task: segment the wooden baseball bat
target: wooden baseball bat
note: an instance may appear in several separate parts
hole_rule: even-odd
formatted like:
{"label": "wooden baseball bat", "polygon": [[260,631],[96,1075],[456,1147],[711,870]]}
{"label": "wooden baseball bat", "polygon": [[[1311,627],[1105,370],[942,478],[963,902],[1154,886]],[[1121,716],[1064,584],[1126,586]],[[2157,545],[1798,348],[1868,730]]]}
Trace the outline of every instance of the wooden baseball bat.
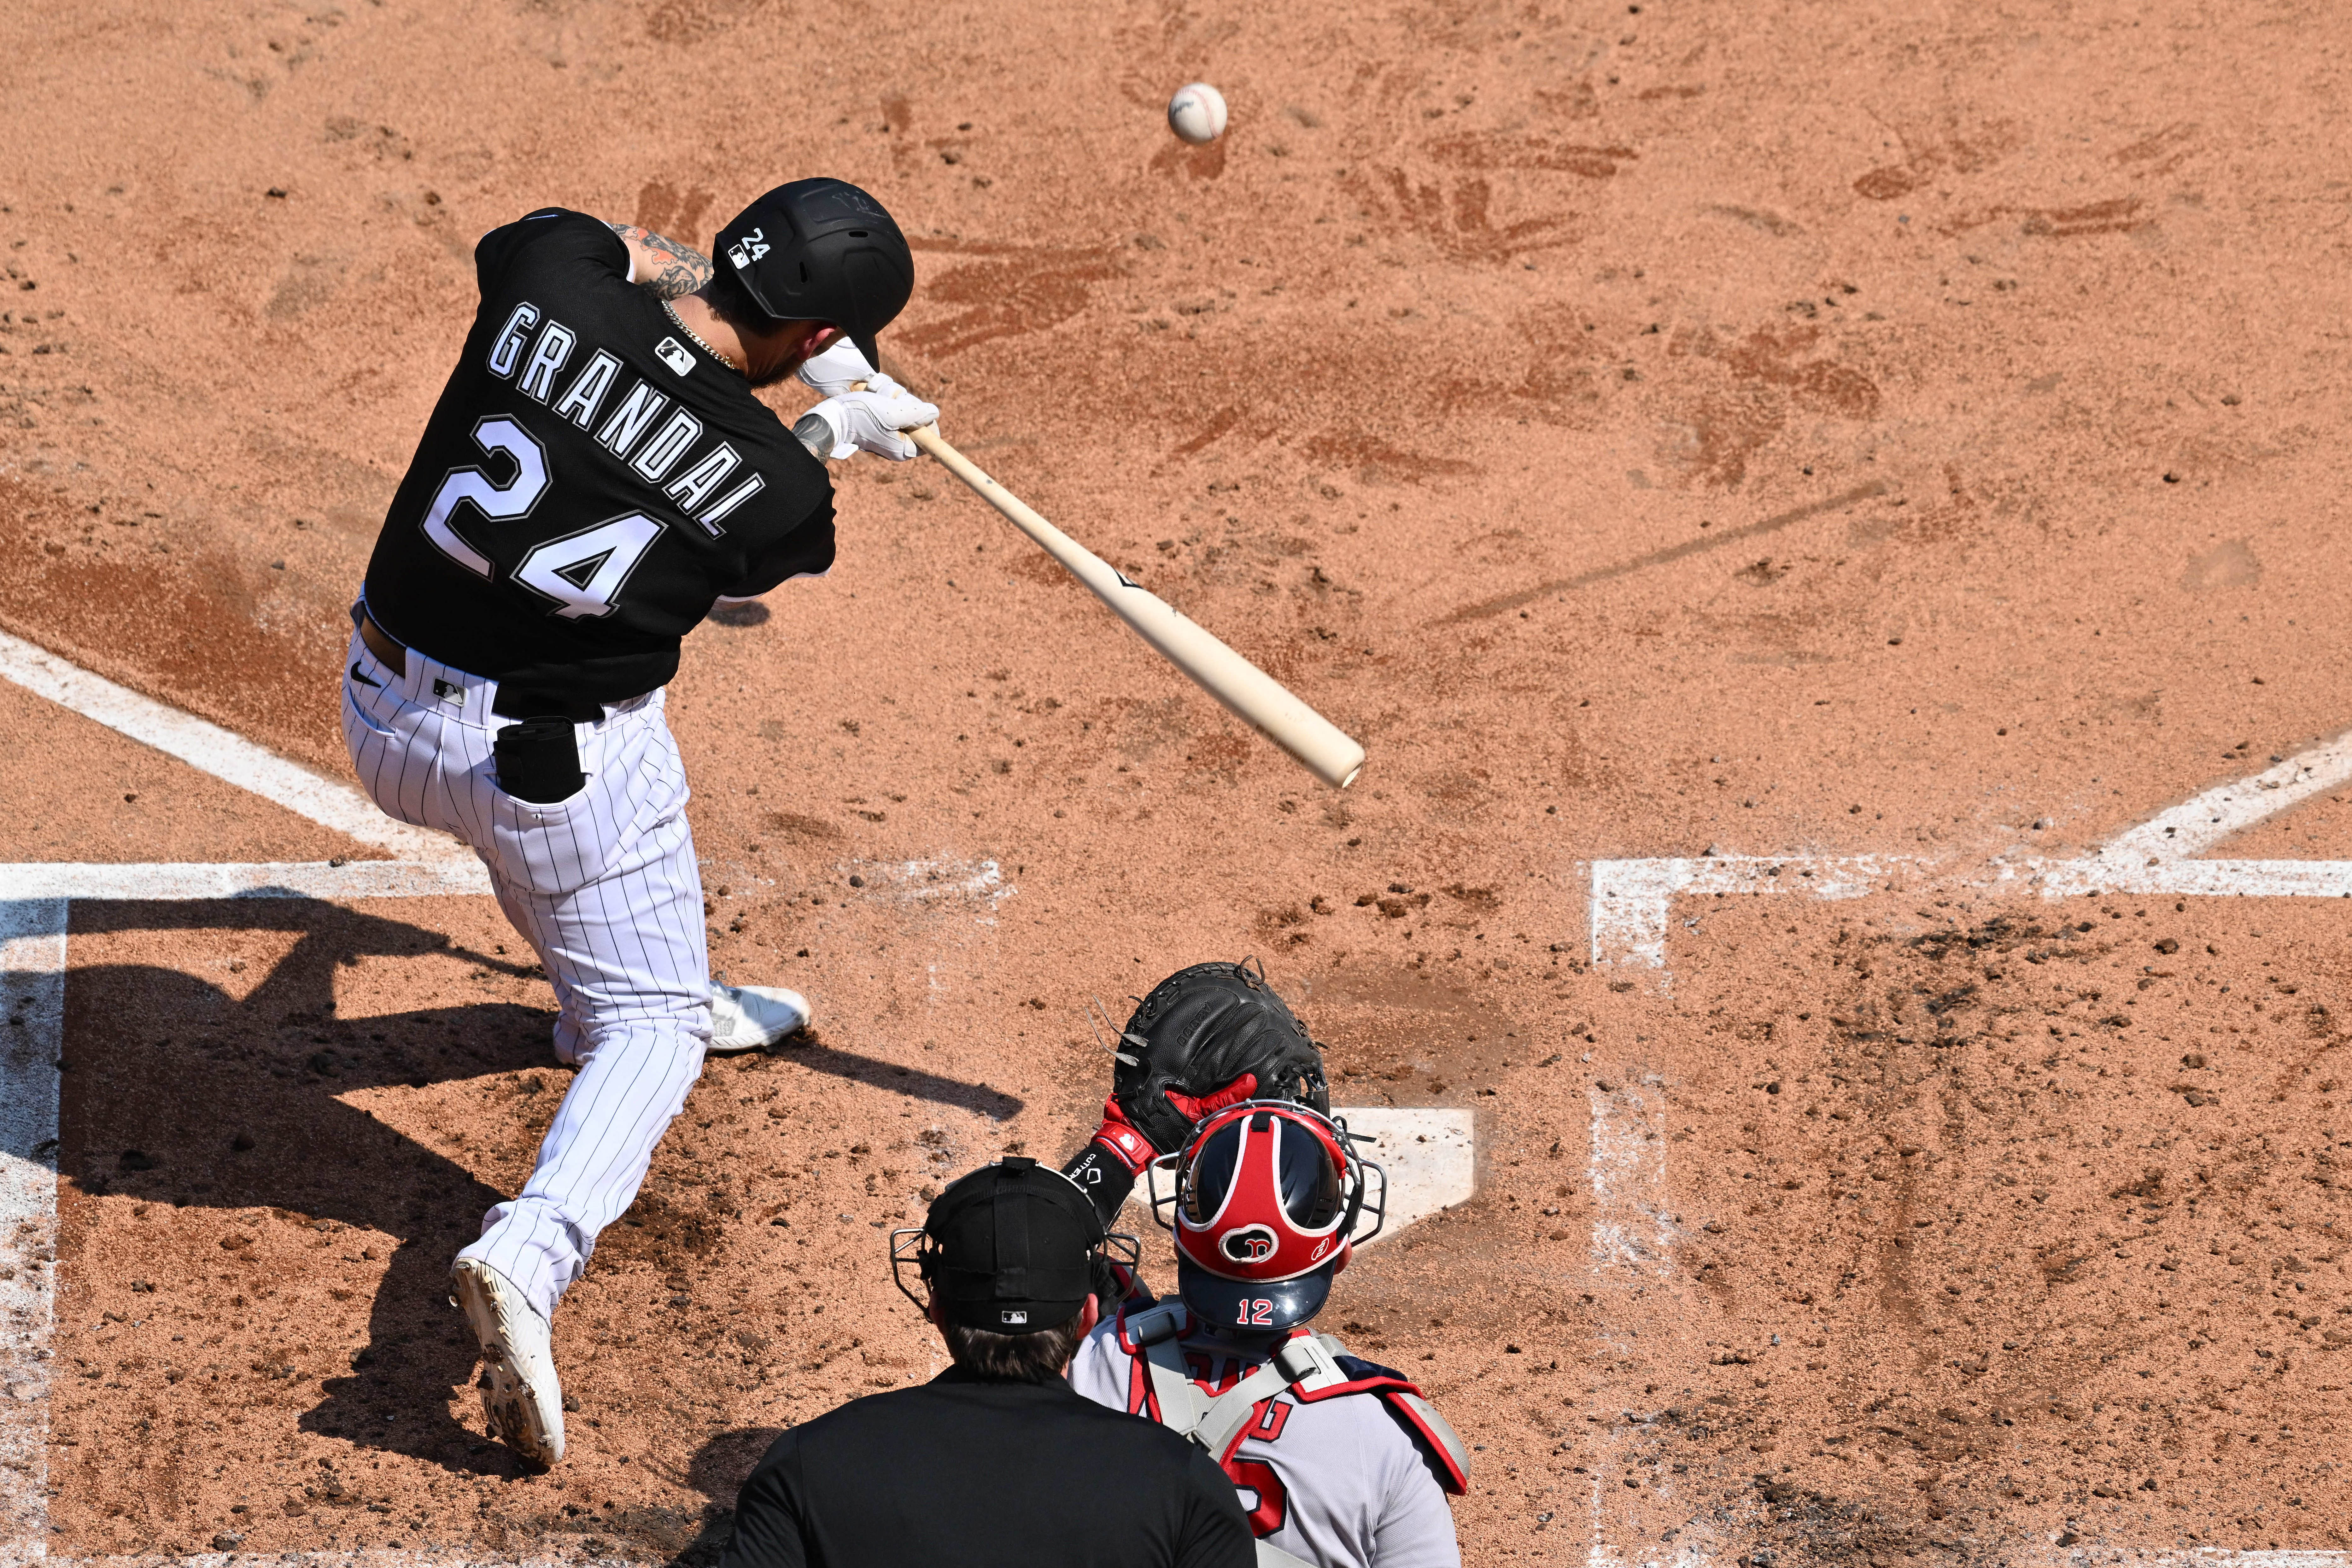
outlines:
{"label": "wooden baseball bat", "polygon": [[1265,735],[1324,782],[1343,789],[1357,779],[1366,758],[1364,747],[1228,645],[1059,530],[944,440],[932,425],[906,433],[914,443],[1011,521],[1087,587],[1145,641],[1235,715]]}

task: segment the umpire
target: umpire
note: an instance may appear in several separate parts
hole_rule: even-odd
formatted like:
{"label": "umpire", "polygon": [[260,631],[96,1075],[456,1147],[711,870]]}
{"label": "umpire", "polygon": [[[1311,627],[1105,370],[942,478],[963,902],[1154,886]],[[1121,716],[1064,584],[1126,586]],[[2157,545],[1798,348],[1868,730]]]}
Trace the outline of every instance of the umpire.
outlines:
{"label": "umpire", "polygon": [[[1070,1179],[1029,1159],[1010,1157],[960,1178],[931,1205],[923,1229],[893,1233],[893,1276],[940,1330],[955,1364],[928,1384],[859,1398],[781,1437],[742,1487],[727,1568],[1252,1568],[1255,1548],[1233,1484],[1205,1454],[1164,1427],[1087,1401],[1066,1383],[1067,1364],[1100,1313],[1088,1281],[1110,1241],[1094,1206]],[[908,1261],[919,1267],[929,1299],[915,1298],[898,1271]]]}

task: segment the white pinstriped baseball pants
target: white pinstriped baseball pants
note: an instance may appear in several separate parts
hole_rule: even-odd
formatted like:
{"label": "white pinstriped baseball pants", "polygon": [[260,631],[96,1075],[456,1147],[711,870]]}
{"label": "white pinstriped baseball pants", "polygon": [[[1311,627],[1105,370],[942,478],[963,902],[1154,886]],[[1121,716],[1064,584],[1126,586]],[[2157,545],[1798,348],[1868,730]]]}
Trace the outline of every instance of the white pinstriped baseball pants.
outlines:
{"label": "white pinstriped baseball pants", "polygon": [[604,720],[575,726],[585,788],[552,805],[522,801],[498,790],[491,752],[495,731],[513,719],[491,712],[497,685],[408,652],[404,675],[384,667],[355,632],[348,648],[341,725],[362,785],[391,817],[465,838],[486,865],[503,911],[541,956],[559,1003],[555,1054],[579,1070],[541,1145],[534,1172],[518,1197],[489,1209],[480,1237],[459,1255],[488,1263],[516,1283],[544,1315],[583,1269],[598,1234],[633,1203],[660,1138],[698,1075],[710,1033],[709,965],[699,875],[684,808],[689,793],[659,691],[608,709]]}

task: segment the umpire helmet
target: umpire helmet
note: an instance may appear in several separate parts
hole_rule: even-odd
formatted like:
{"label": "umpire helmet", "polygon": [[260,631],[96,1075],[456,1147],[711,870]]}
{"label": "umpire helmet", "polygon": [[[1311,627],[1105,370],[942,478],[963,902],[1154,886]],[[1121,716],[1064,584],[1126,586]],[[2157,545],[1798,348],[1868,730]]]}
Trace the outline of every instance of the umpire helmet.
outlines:
{"label": "umpire helmet", "polygon": [[810,178],[784,184],[758,198],[719,231],[718,255],[756,304],[772,319],[827,322],[840,329],[879,370],[876,334],[898,316],[912,295],[914,269],[910,249],[899,228],[879,202],[862,189],[836,178]]}
{"label": "umpire helmet", "polygon": [[[1287,1330],[1310,1319],[1325,1304],[1333,1277],[1348,1261],[1354,1241],[1376,1236],[1385,1206],[1385,1172],[1355,1154],[1344,1124],[1293,1101],[1252,1101],[1220,1111],[1204,1121],[1184,1150],[1153,1166],[1152,1204],[1156,1218],[1174,1231],[1181,1297],[1197,1319],[1229,1332]],[[1158,1190],[1157,1172],[1173,1163],[1175,1189],[1164,1198]],[[1372,1231],[1359,1239],[1354,1233],[1368,1208],[1375,1218]]]}
{"label": "umpire helmet", "polygon": [[1114,1261],[1133,1268],[1139,1260],[1135,1237],[1107,1232],[1093,1202],[1069,1177],[1028,1157],[1009,1156],[958,1178],[930,1204],[923,1228],[892,1231],[890,1251],[894,1284],[920,1308],[928,1305],[907,1283],[904,1270],[912,1264],[950,1323],[1007,1335],[1023,1335],[1066,1322],[1081,1310],[1094,1285],[1097,1261]]}

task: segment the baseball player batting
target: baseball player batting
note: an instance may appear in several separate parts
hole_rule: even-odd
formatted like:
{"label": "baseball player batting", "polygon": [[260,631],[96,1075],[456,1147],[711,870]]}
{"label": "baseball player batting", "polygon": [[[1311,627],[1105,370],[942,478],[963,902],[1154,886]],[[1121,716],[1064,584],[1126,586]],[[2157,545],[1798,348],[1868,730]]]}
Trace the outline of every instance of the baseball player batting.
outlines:
{"label": "baseball player batting", "polygon": [[[390,816],[462,837],[484,861],[503,911],[539,955],[560,1003],[553,1050],[577,1070],[521,1193],[490,1209],[479,1238],[457,1256],[453,1283],[488,1365],[483,1397],[488,1428],[528,1458],[551,1465],[563,1454],[562,1399],[551,1345],[555,1301],[583,1270],[598,1234],[633,1202],[658,1141],[698,1074],[706,1051],[758,1049],[805,1025],[810,1005],[792,989],[711,984],[683,763],[662,711],[683,638],[713,609],[829,570],[835,555],[832,486],[820,455],[915,455],[902,432],[934,422],[938,412],[877,372],[875,337],[911,297],[913,259],[897,224],[869,194],[839,180],[812,178],[768,192],[719,231],[721,264],[645,230],[550,207],[488,234],[476,249],[480,301],[471,331],[386,517],[353,617],[341,715],[357,775]],[[826,395],[790,432],[752,392],[794,374]]]}

